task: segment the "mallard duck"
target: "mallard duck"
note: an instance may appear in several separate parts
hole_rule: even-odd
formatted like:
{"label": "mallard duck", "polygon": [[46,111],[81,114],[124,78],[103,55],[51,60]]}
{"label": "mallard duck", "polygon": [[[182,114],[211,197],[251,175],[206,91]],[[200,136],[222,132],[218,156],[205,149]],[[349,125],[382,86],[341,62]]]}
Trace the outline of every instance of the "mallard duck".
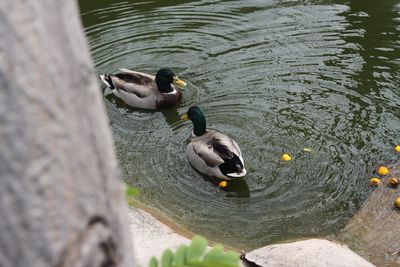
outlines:
{"label": "mallard duck", "polygon": [[200,108],[196,106],[192,106],[186,113],[181,116],[181,120],[191,120],[193,124],[194,129],[187,141],[186,156],[190,164],[196,169],[202,173],[212,177],[228,180],[240,177],[244,177],[246,175],[246,171],[241,151],[238,145],[234,140],[218,131],[213,129],[206,128],[206,120]]}
{"label": "mallard duck", "polygon": [[113,94],[120,98],[127,104],[130,106],[138,108],[156,110],[167,108],[177,105],[182,100],[182,92],[176,87],[182,87],[186,86],[186,83],[178,78],[169,68],[164,68],[159,70],[155,76],[125,69],[120,69],[120,73],[109,75],[105,74],[100,76],[101,80],[111,89]]}

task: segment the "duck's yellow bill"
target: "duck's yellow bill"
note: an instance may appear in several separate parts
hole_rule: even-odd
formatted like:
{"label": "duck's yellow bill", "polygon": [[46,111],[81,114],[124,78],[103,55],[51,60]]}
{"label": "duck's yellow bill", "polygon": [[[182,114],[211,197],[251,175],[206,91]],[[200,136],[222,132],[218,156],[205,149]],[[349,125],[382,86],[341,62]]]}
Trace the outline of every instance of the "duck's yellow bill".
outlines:
{"label": "duck's yellow bill", "polygon": [[180,116],[180,120],[185,121],[189,119],[188,114],[186,113]]}
{"label": "duck's yellow bill", "polygon": [[183,87],[187,86],[187,83],[182,80],[178,79],[180,78],[174,77],[173,84],[179,87]]}

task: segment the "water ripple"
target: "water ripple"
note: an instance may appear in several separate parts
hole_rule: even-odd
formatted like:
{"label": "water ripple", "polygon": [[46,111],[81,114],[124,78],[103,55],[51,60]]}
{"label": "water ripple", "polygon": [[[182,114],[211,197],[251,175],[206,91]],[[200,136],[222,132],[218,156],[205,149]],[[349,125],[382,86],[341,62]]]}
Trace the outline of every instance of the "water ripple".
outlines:
{"label": "water ripple", "polygon": [[[141,189],[141,201],[156,208],[182,225],[215,241],[222,241],[232,246],[247,249],[291,238],[330,234],[337,232],[353,214],[370,191],[366,181],[376,163],[386,159],[393,159],[390,153],[392,145],[400,138],[399,78],[400,62],[395,53],[399,50],[400,22],[399,8],[387,6],[372,10],[361,10],[352,3],[345,5],[332,4],[328,1],[220,1],[216,0],[186,1],[175,0],[171,2],[151,1],[139,2],[127,1],[110,4],[104,1],[88,4],[81,0],[82,16],[97,71],[111,73],[123,67],[153,73],[166,65],[190,83],[178,108],[160,112],[146,112],[129,108],[105,90],[105,101],[112,126],[117,152],[124,174],[125,180]],[[190,123],[179,121],[179,115],[195,104],[201,106],[206,116],[209,127],[219,129],[233,137],[241,146],[249,173],[246,179],[231,183],[224,189],[217,187],[218,181],[203,176],[192,169],[185,158],[185,140],[192,129]],[[283,152],[293,154],[294,161],[282,163],[279,159]],[[375,12],[383,12],[389,19],[377,18]],[[303,152],[305,146],[314,149],[311,153]],[[374,23],[382,27],[381,32],[372,27]]]}

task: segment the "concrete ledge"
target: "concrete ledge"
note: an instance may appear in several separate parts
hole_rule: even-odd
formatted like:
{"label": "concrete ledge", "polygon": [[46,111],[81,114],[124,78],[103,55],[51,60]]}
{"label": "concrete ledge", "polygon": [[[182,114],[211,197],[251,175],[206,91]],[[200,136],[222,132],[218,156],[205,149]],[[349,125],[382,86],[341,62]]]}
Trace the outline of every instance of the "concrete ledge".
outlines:
{"label": "concrete ledge", "polygon": [[129,207],[128,212],[129,225],[132,238],[132,242],[134,249],[135,263],[143,267],[147,267],[151,257],[154,256],[158,259],[161,259],[161,256],[165,249],[169,248],[174,251],[182,244],[188,244],[192,241],[175,232],[169,227],[148,213],[138,208]]}
{"label": "concrete ledge", "polygon": [[[368,267],[375,266],[370,263],[352,251],[346,246],[326,240],[318,239],[310,239],[291,243],[267,246],[250,252],[246,254],[245,259],[258,265],[252,265],[244,262],[242,266],[280,266],[289,267],[293,266],[318,267],[330,266],[347,267]],[[134,248],[135,262],[143,267],[147,267],[152,255],[160,259],[164,250],[168,248],[175,252],[180,244],[189,244],[191,241],[174,230],[147,212],[139,208],[129,207],[128,214],[132,241]]]}

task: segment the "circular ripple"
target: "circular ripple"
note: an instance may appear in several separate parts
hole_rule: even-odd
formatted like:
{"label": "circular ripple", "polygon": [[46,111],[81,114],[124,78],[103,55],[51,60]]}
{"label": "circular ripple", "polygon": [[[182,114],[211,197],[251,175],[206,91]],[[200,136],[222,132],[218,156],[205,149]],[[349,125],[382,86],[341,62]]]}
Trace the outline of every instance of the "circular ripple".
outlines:
{"label": "circular ripple", "polygon": [[[312,1],[308,3],[263,1],[214,1],[209,0],[190,2],[177,0],[166,3],[155,1],[135,3],[131,1],[112,4],[99,2],[87,4],[81,1],[82,16],[97,71],[111,73],[123,67],[154,74],[161,67],[167,66],[190,83],[178,108],[160,112],[146,112],[129,108],[105,89],[104,98],[112,126],[118,156],[127,182],[141,189],[141,201],[156,208],[188,229],[240,249],[249,249],[274,242],[301,237],[332,234],[339,230],[353,214],[370,191],[367,182],[374,166],[383,159],[395,160],[390,153],[392,146],[400,136],[399,81],[398,75],[400,63],[396,55],[400,36],[399,13],[396,8],[388,7],[376,10],[359,10],[358,6],[332,4],[328,1]],[[246,179],[229,183],[228,188],[217,188],[218,181],[203,176],[191,168],[184,156],[186,138],[192,129],[190,123],[179,121],[179,114],[185,112],[192,105],[199,105],[205,113],[209,127],[219,129],[234,138],[242,148],[248,173]],[[294,161],[283,163],[278,160],[283,152],[293,154]],[[383,13],[386,20],[380,21],[374,12]],[[384,28],[380,33],[370,26],[375,24]],[[303,152],[304,147],[312,147],[313,153]]]}

